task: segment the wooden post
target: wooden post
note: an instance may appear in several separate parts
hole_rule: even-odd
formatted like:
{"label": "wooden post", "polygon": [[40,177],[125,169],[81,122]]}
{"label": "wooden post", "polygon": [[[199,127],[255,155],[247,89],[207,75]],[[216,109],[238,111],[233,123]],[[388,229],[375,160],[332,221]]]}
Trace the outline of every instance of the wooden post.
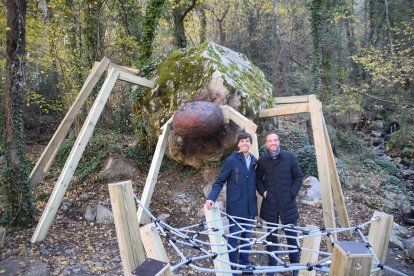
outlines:
{"label": "wooden post", "polygon": [[[222,228],[223,227],[221,218],[220,213],[217,208],[216,203],[213,208],[213,209],[209,210],[204,207],[205,214],[208,228],[213,228],[220,229],[213,234],[215,235],[209,235],[210,243],[215,244],[225,244],[218,246],[212,246],[212,252],[220,253],[228,250],[225,239],[221,236],[225,233]],[[223,254],[218,256],[214,261],[214,265],[215,269],[230,270],[231,266],[228,264],[220,261],[225,261],[229,262],[229,258],[228,254]],[[217,276],[231,275],[231,273],[216,273]]]}
{"label": "wooden post", "polygon": [[[320,234],[319,236],[316,236],[308,238],[304,238],[303,240],[303,244],[302,248],[306,248],[317,251],[320,249],[321,238]],[[301,256],[300,263],[314,263],[318,261],[318,256],[320,255],[316,252],[313,252],[305,250],[302,250]],[[300,270],[299,273],[300,276],[312,276],[316,275],[316,271],[314,270],[312,271]],[[317,227],[315,226],[307,226],[308,229],[313,230],[317,229]],[[319,231],[317,232],[312,232],[315,233],[320,233]]]}
{"label": "wooden post", "polygon": [[[379,220],[376,221],[371,224],[368,236],[368,241],[372,247],[373,251],[378,258],[381,263],[385,262],[390,237],[392,230],[393,220],[393,216],[388,214],[377,211],[375,211],[373,217],[379,216]],[[380,271],[378,275],[382,275],[382,271]]]}
{"label": "wooden post", "polygon": [[110,60],[104,57],[100,62],[96,62],[87,78],[76,99],[69,110],[43,152],[37,163],[30,174],[30,184],[33,186],[42,181],[46,176],[46,174],[68,132],[81,108],[90,94],[103,73],[107,68],[110,63]]}
{"label": "wooden post", "polygon": [[144,250],[141,241],[139,226],[136,217],[136,210],[132,188],[132,184],[130,180],[125,182],[115,183],[108,185],[110,195],[113,214],[114,218],[117,237],[124,273],[124,275],[131,275],[131,271],[140,265],[145,259]]}
{"label": "wooden post", "polygon": [[221,105],[220,107],[222,111],[223,115],[223,123],[229,123],[230,118],[228,106],[226,105]]}
{"label": "wooden post", "polygon": [[[164,247],[162,241],[158,232],[155,228],[156,227],[154,223],[151,223],[144,226],[140,227],[140,231],[141,237],[145,250],[148,259],[149,258],[159,260],[163,262],[170,263],[168,258]],[[167,269],[162,275],[168,276],[172,276],[173,274],[170,269]]]}
{"label": "wooden post", "polygon": [[[171,119],[164,125],[162,134],[159,137],[153,158],[151,164],[142,195],[141,200],[142,204],[147,208],[149,207],[155,186],[158,176],[159,171],[163,158],[165,150],[167,145],[168,137],[171,127]],[[139,224],[144,224],[150,220],[146,217],[143,208],[139,205],[137,215]]]}
{"label": "wooden post", "polygon": [[335,276],[339,275],[344,276],[366,276],[370,275],[372,258],[372,255],[368,249],[363,243],[352,241],[343,241],[335,244],[333,252],[332,262],[329,275],[331,276]]}
{"label": "wooden post", "polygon": [[[323,210],[323,215],[325,226],[329,228],[336,228],[335,220],[335,216],[332,195],[332,190],[330,180],[330,175],[328,169],[328,162],[323,129],[322,120],[321,116],[322,116],[321,110],[322,108],[321,104],[314,95],[309,95],[309,111],[310,111],[314,142],[316,155],[319,180],[321,184],[321,193]],[[332,247],[331,242],[327,239],[327,243],[329,251],[332,251]],[[336,240],[336,235],[333,235],[335,242]]]}
{"label": "wooden post", "polygon": [[[324,139],[327,156],[328,166],[329,171],[334,201],[334,203],[338,212],[340,226],[344,228],[349,228],[350,224],[348,214],[346,209],[345,200],[343,194],[341,185],[337,169],[334,156],[331,145],[327,128],[323,114],[321,111],[321,116],[323,129],[324,133]],[[342,232],[347,236],[350,237],[352,236],[351,231]]]}
{"label": "wooden post", "polygon": [[32,243],[44,240],[51,225],[55,217],[61,202],[75,170],[78,164],[84,150],[91,136],[102,111],[119,74],[115,69],[111,69],[109,74],[104,83],[84,123],[80,133],[76,140],[57,182],[50,198],[36,228],[31,240]]}

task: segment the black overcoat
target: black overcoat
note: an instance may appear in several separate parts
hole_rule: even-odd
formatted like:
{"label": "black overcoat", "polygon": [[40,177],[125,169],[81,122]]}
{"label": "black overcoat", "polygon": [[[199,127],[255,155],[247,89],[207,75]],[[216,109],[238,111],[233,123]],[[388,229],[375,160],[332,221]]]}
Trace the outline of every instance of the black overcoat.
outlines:
{"label": "black overcoat", "polygon": [[299,217],[299,213],[297,208],[295,199],[299,192],[302,182],[303,175],[296,158],[291,152],[287,151],[281,150],[277,158],[273,159],[269,153],[266,154],[260,157],[257,163],[256,176],[256,187],[261,196],[267,190],[267,197],[263,199],[260,212],[260,217],[265,220],[270,222],[277,223],[278,215],[280,216],[281,223],[284,224],[296,223]]}
{"label": "black overcoat", "polygon": [[217,198],[225,183],[227,183],[226,198],[226,211],[229,215],[247,218],[252,218],[257,216],[258,214],[256,190],[255,182],[256,176],[255,168],[257,159],[250,153],[251,161],[249,168],[247,168],[245,158],[241,152],[235,152],[227,158],[226,158],[222,169],[218,177],[213,185],[208,199],[215,201]]}

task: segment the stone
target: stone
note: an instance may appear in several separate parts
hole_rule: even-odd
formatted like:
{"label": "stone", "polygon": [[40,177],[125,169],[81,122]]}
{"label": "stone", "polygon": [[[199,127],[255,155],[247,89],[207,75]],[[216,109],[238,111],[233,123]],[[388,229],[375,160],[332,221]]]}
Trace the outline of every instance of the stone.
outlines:
{"label": "stone", "polygon": [[97,207],[96,218],[96,222],[104,224],[112,224],[114,221],[114,219],[111,211],[100,204],[98,204]]}
{"label": "stone", "polygon": [[223,127],[223,114],[219,106],[215,103],[200,101],[185,103],[175,112],[172,124],[175,134],[184,138],[201,138],[213,136]]}
{"label": "stone", "polygon": [[141,174],[141,173],[134,161],[123,156],[119,154],[115,154],[107,158],[105,162],[103,170],[98,175],[105,177],[109,181],[115,181],[130,180]]}
{"label": "stone", "polygon": [[412,245],[408,250],[408,255],[413,261],[414,259],[414,245]]}
{"label": "stone", "polygon": [[84,216],[86,220],[90,221],[94,221],[96,217],[96,208],[95,208],[92,206],[88,204],[86,208],[86,210]]}
{"label": "stone", "polygon": [[320,206],[322,203],[320,187],[320,182],[315,177],[311,176],[309,176],[309,177],[305,179],[302,187],[299,194],[299,199],[302,203],[313,206]]}
{"label": "stone", "polygon": [[34,258],[7,258],[0,261],[0,270],[2,275],[16,275],[29,276],[34,275],[45,276],[49,275],[49,270],[47,264],[44,263]]}

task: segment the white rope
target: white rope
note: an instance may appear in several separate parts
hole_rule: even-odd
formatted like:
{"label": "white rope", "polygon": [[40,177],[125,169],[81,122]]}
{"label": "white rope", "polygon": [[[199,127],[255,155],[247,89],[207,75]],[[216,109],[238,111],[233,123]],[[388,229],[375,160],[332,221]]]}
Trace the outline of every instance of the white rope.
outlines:
{"label": "white rope", "polygon": [[[202,272],[215,273],[251,274],[270,273],[299,270],[318,271],[326,273],[330,273],[330,265],[332,261],[332,253],[291,245],[280,243],[273,243],[265,239],[271,235],[278,238],[287,238],[296,239],[297,243],[301,240],[318,236],[330,238],[331,243],[334,244],[333,234],[343,233],[350,230],[358,233],[361,239],[374,257],[372,273],[385,269],[398,275],[407,275],[381,263],[366,239],[361,230],[380,218],[378,216],[373,218],[366,222],[357,226],[345,228],[328,228],[310,229],[293,225],[286,225],[259,221],[229,215],[224,212],[219,210],[224,217],[228,218],[230,223],[220,228],[207,228],[207,223],[203,222],[179,228],[172,227],[154,216],[141,202],[138,198],[134,195],[136,201],[146,213],[154,222],[161,236],[165,238],[177,254],[182,260],[178,263],[171,266],[171,270],[175,271],[186,265],[191,268]],[[246,253],[267,256],[272,256],[277,262],[277,266],[248,266],[221,260],[218,256],[230,253],[231,252]],[[313,263],[287,263],[278,257],[278,255],[305,251],[318,253],[323,258]],[[214,244],[201,239],[204,236],[222,236],[227,240],[231,238],[246,242],[235,248],[226,243]],[[238,269],[239,270],[228,270],[208,268],[201,266],[201,262],[206,260],[215,260]],[[262,250],[246,250],[246,246],[251,248],[258,245],[274,246],[279,249],[272,251]],[[196,249],[201,255],[195,256],[193,253],[190,258],[185,256],[181,247],[185,249],[190,248]],[[227,246],[228,250],[219,253],[209,251],[210,246]],[[236,224],[241,230],[233,233],[221,235],[220,230],[227,230]],[[243,232],[248,233],[258,237],[244,238],[239,235]],[[288,230],[287,232],[295,233],[296,235],[281,234],[277,233],[280,230]],[[259,231],[254,229],[262,229],[267,231],[265,232]]]}

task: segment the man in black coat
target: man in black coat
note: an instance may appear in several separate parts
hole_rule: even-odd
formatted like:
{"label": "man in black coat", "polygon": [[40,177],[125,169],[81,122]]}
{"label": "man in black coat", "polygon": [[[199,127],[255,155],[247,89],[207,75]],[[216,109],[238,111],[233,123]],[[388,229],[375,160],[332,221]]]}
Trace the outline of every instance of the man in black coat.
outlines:
{"label": "man in black coat", "polygon": [[[278,223],[280,218],[281,224],[290,224],[297,225],[299,217],[299,213],[296,204],[295,199],[299,192],[302,182],[303,175],[296,158],[291,152],[282,150],[280,146],[280,141],[277,133],[271,132],[266,135],[266,146],[268,149],[268,153],[260,157],[257,164],[256,175],[256,186],[259,193],[263,198],[260,213],[260,217],[266,221],[272,223]],[[299,252],[289,253],[289,258],[291,263],[299,263],[300,259]],[[286,242],[290,245],[297,246],[297,242],[295,238],[288,238]],[[277,265],[276,259],[269,255],[269,266],[273,266]],[[277,237],[270,235],[267,240],[277,244]],[[277,250],[277,246],[267,246],[267,251],[273,251]],[[298,235],[294,232],[285,230],[286,235]],[[294,271],[292,275],[297,275],[298,271]]]}
{"label": "man in black coat", "polygon": [[[213,185],[209,196],[205,203],[206,209],[211,209],[214,203],[222,189],[225,183],[227,183],[226,200],[226,211],[229,215],[239,217],[235,219],[238,223],[246,224],[253,224],[253,220],[258,214],[256,191],[255,181],[256,177],[255,170],[257,160],[249,151],[251,145],[252,139],[251,135],[247,133],[240,133],[237,138],[237,146],[240,149],[225,159],[223,167],[217,179]],[[244,252],[239,254],[239,259],[237,251],[229,252],[229,258],[232,263],[244,265],[249,265],[249,254]],[[228,241],[230,249],[237,248],[238,244],[243,245],[240,250],[250,250],[247,240],[241,240],[229,237]],[[241,229],[231,221],[229,231],[231,233],[239,232]],[[252,232],[245,232],[237,234],[243,238],[247,239],[252,236]],[[253,226],[244,226],[245,229],[252,230]],[[250,219],[250,222],[240,218]]]}

